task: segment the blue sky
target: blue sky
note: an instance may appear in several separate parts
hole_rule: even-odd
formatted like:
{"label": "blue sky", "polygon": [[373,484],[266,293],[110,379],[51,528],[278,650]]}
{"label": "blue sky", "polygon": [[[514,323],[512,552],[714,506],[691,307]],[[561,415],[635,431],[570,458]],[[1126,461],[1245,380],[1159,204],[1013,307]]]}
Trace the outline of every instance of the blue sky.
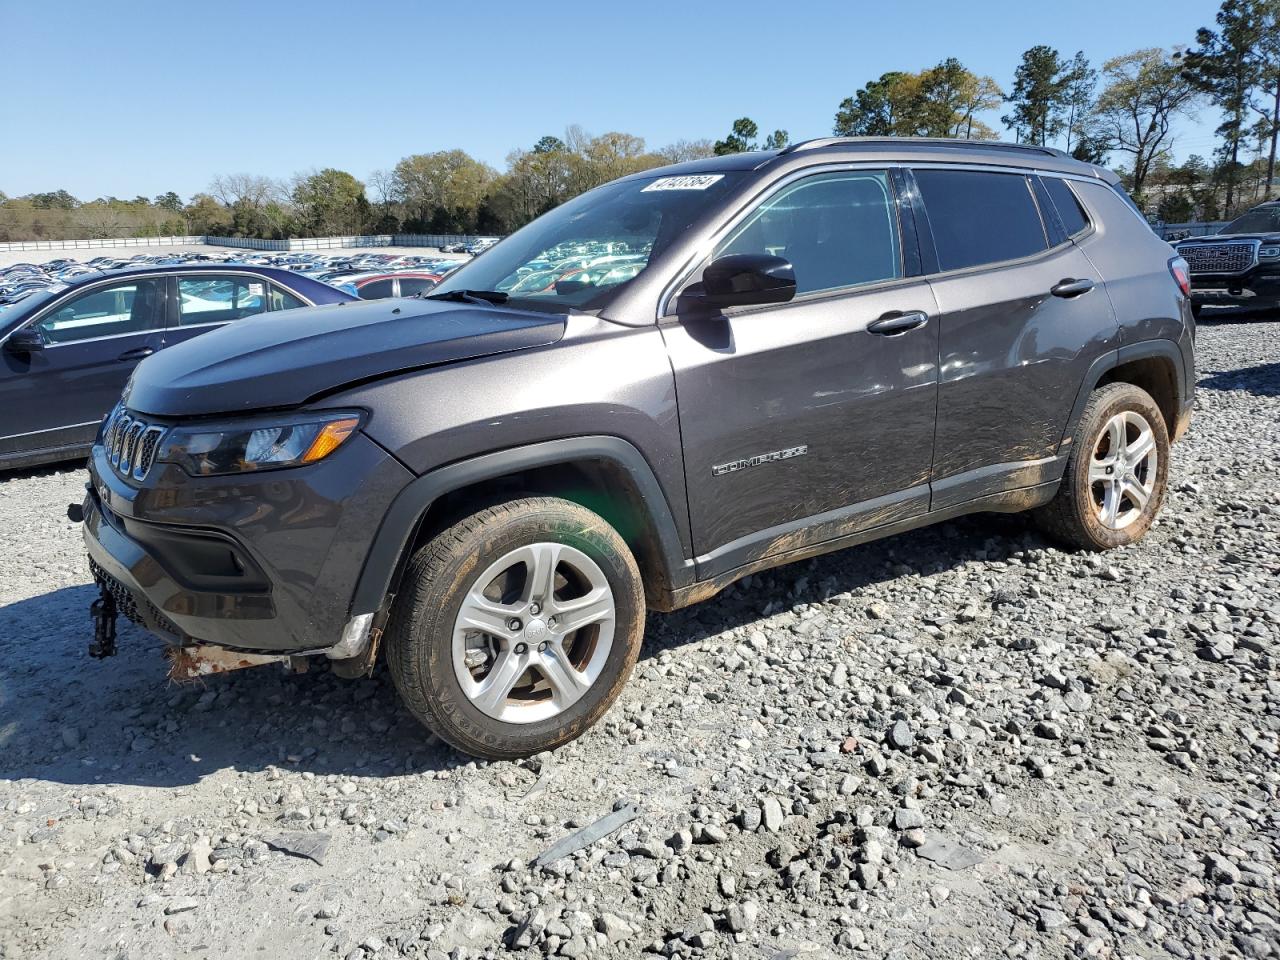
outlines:
{"label": "blue sky", "polygon": [[[1081,48],[1094,63],[1139,47],[1189,44],[1199,25],[1212,25],[1217,0],[1078,0],[1070,4],[1010,0],[861,2],[758,2],[754,0],[532,3],[455,0],[421,3],[374,0],[218,0],[214,3],[132,0],[118,3],[0,0],[3,88],[11,111],[0,152],[0,189],[10,195],[64,188],[81,197],[151,195],[171,189],[188,198],[218,173],[249,172],[278,176],[331,165],[363,178],[409,154],[458,147],[500,168],[508,151],[575,123],[594,133],[615,129],[643,136],[652,148],[679,139],[724,136],[734,118],[748,114],[765,131],[784,127],[794,139],[827,135],[839,100],[888,69],[918,70],[951,55],[1009,88],[1021,51],[1039,42],[1069,55]],[[1176,155],[1211,152],[1217,113],[1206,107],[1197,121],[1180,124]]]}

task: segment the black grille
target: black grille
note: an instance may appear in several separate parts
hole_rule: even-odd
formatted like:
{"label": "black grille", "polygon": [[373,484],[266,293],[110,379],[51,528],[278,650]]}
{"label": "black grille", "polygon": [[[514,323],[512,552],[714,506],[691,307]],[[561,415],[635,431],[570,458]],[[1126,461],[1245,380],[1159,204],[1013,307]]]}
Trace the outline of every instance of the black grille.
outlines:
{"label": "black grille", "polygon": [[1178,246],[1177,251],[1187,262],[1192,273],[1214,273],[1219,274],[1240,273],[1249,269],[1255,264],[1257,244],[1242,242],[1240,243],[1218,243]]}
{"label": "black grille", "polygon": [[101,589],[110,594],[114,602],[117,612],[136,624],[146,629],[161,632],[179,640],[187,637],[180,628],[144,596],[137,596],[122,583],[108,573],[90,557],[89,562],[92,576]]}
{"label": "black grille", "polygon": [[90,558],[90,566],[92,575],[96,583],[112,597],[117,611],[133,622],[141,626],[146,626],[138,610],[137,604],[133,594],[119,581],[109,574]]}
{"label": "black grille", "polygon": [[154,463],[159,444],[167,428],[149,423],[130,414],[123,409],[118,409],[113,415],[104,436],[104,450],[113,469],[122,476],[138,480],[144,479]]}

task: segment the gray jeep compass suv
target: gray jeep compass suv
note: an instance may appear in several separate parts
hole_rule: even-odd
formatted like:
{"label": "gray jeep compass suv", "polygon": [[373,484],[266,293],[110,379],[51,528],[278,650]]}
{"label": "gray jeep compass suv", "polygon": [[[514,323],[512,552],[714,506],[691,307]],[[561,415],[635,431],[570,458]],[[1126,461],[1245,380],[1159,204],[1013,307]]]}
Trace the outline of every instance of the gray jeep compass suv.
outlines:
{"label": "gray jeep compass suv", "polygon": [[587,730],[616,699],[639,654],[646,609],[670,610],[713,596],[737,577],[969,512],[1032,510],[1049,534],[1080,549],[1099,550],[1131,544],[1148,531],[1165,495],[1171,441],[1187,429],[1192,401],[1194,328],[1185,265],[1136,213],[1112,174],[1051,149],[960,141],[829,139],[647,171],[599,187],[546,214],[452,274],[425,299],[365,302],[289,311],[270,323],[233,325],[144,360],[92,448],[83,520],[92,571],[100,587],[94,653],[111,653],[117,610],[166,638],[179,677],[318,654],[348,677],[367,673],[381,653],[409,710],[452,745],[489,758],[518,757],[561,745]]}

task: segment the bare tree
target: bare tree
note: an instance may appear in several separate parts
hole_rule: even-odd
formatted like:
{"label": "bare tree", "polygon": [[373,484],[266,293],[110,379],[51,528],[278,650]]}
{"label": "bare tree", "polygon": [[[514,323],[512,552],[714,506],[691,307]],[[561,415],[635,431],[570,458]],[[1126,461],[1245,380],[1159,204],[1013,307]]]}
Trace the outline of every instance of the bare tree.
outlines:
{"label": "bare tree", "polygon": [[247,173],[218,175],[211,181],[208,192],[225,205],[231,207],[244,203],[259,209],[271,201],[279,202],[288,197],[289,186],[271,178]]}
{"label": "bare tree", "polygon": [[1132,155],[1132,191],[1139,194],[1154,161],[1172,146],[1170,130],[1174,118],[1188,110],[1196,101],[1200,94],[1184,75],[1181,63],[1164,49],[1148,48],[1108,60],[1103,66],[1104,89],[1098,100],[1095,115],[1100,135],[1104,137],[1109,149]]}

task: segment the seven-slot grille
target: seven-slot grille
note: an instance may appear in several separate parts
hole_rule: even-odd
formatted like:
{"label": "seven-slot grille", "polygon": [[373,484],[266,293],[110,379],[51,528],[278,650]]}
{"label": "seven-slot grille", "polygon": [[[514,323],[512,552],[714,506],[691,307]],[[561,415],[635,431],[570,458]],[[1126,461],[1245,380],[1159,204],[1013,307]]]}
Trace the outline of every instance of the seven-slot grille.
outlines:
{"label": "seven-slot grille", "polygon": [[1256,262],[1257,242],[1239,242],[1237,243],[1218,243],[1178,246],[1177,251],[1187,262],[1192,273],[1209,273],[1220,274],[1241,273],[1251,268]]}
{"label": "seven-slot grille", "polygon": [[152,466],[162,437],[166,428],[148,423],[129,414],[122,409],[115,413],[104,435],[104,450],[111,465],[120,475],[138,480],[144,479]]}

